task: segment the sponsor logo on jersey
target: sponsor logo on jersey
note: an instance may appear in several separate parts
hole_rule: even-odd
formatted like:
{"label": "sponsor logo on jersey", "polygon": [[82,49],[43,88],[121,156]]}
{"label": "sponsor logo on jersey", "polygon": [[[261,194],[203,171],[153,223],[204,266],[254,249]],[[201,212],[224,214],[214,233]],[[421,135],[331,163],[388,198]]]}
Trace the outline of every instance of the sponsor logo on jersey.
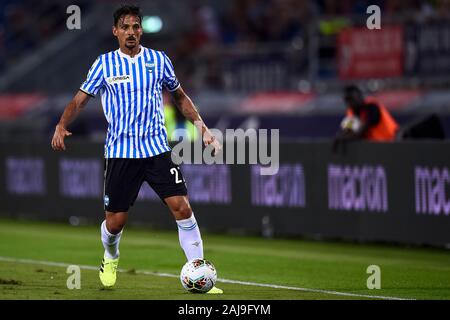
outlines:
{"label": "sponsor logo on jersey", "polygon": [[127,83],[131,82],[131,77],[128,75],[123,75],[119,76],[115,76],[107,78],[107,83],[110,84],[116,84]]}

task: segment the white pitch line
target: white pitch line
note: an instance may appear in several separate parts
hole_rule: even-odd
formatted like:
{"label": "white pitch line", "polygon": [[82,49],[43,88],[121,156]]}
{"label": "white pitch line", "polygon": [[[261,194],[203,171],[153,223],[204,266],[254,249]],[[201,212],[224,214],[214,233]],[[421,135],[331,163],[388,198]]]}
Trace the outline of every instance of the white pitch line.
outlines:
{"label": "white pitch line", "polygon": [[[328,294],[330,295],[345,296],[363,298],[387,300],[416,300],[412,299],[395,297],[388,296],[370,295],[358,294],[335,291],[316,289],[289,286],[270,284],[258,283],[218,278],[219,282],[250,286],[265,287],[277,289],[281,289],[306,292]],[[0,261],[28,264],[33,264],[49,266],[63,267],[67,267],[75,264],[38,260],[13,258],[0,256]],[[136,274],[175,278],[179,278],[179,276],[174,274],[153,272],[142,270],[135,270]],[[80,269],[91,270],[98,270],[100,267],[84,265],[78,265]],[[129,270],[121,269],[117,269],[118,272],[126,273]]]}

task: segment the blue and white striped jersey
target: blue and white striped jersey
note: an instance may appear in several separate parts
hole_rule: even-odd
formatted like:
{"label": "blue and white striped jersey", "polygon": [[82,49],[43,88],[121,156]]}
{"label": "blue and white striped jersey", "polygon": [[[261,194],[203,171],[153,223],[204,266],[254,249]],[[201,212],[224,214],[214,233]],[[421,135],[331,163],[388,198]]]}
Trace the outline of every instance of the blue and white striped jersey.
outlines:
{"label": "blue and white striped jersey", "polygon": [[176,91],[180,86],[170,60],[164,52],[152,50],[141,46],[139,53],[133,58],[123,53],[119,49],[99,56],[90,69],[86,80],[79,89],[93,97],[100,91],[103,109],[104,113],[109,125],[105,143],[105,158],[145,158],[154,156],[170,150],[167,139],[167,133],[164,124],[164,116],[162,92],[163,86],[170,91]]}

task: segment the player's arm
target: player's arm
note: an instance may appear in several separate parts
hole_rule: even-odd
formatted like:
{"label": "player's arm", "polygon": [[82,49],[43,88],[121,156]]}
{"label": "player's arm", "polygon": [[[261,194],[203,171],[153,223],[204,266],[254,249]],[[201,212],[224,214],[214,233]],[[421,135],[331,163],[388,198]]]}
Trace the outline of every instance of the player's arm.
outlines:
{"label": "player's arm", "polygon": [[378,105],[371,103],[366,106],[367,111],[367,115],[363,121],[361,121],[361,125],[359,129],[355,131],[343,129],[340,130],[337,137],[338,139],[353,140],[361,139],[365,137],[369,129],[375,126],[379,123],[381,117],[381,113]]}
{"label": "player's arm", "polygon": [[214,136],[204,122],[199,113],[197,109],[188,95],[184,91],[180,85],[179,88],[172,92],[172,97],[176,106],[184,116],[187,119],[196,126],[196,127],[202,135],[204,144],[207,145],[212,144],[214,148],[216,154],[220,151],[221,147],[220,143],[216,140]]}
{"label": "player's arm", "polygon": [[332,143],[332,147],[333,153],[337,153],[340,145],[341,146],[342,146],[344,154],[346,151],[346,146],[348,142],[356,141],[357,140],[363,139],[365,132],[369,129],[365,127],[368,125],[364,123],[362,123],[360,129],[356,131],[352,131],[351,129],[342,129],[344,128],[339,129],[334,138]]}
{"label": "player's arm", "polygon": [[68,125],[73,122],[89,100],[91,96],[84,92],[79,90],[72,100],[68,104],[65,109],[55,129],[51,144],[52,148],[57,151],[66,150],[64,140],[66,136],[72,135],[72,133],[67,130]]}
{"label": "player's arm", "polygon": [[359,129],[355,131],[348,129],[341,129],[337,132],[336,137],[336,139],[341,140],[356,140],[361,139],[364,137],[368,130],[370,126],[367,122],[361,122],[361,125]]}

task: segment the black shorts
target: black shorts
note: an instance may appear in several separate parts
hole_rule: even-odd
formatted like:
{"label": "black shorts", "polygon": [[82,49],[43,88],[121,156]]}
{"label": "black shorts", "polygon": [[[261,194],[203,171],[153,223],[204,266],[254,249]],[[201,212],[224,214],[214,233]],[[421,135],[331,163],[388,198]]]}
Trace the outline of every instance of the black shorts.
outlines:
{"label": "black shorts", "polygon": [[179,166],[173,163],[171,157],[171,152],[166,152],[153,157],[141,159],[129,159],[115,158],[105,159],[104,186],[104,207],[106,211],[113,212],[127,212],[134,203],[138,195],[140,189],[143,182],[146,181],[161,199],[164,203],[165,198],[173,196],[183,196],[187,195],[187,188]]}

